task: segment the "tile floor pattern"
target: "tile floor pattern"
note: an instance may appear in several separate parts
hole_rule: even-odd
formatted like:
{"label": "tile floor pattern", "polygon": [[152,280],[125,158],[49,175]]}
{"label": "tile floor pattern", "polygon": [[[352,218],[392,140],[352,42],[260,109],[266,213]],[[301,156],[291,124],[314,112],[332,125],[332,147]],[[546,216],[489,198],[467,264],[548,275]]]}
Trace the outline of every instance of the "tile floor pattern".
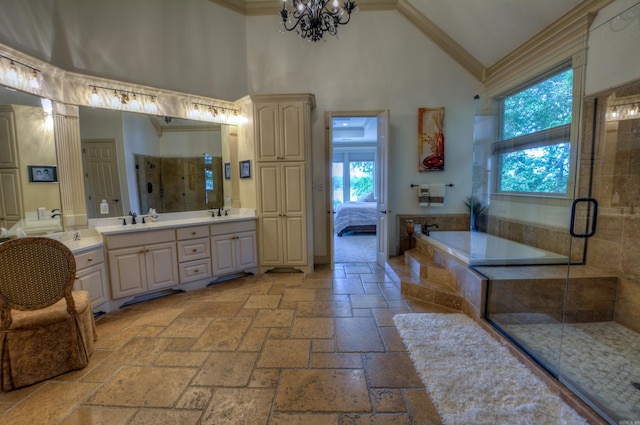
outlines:
{"label": "tile floor pattern", "polygon": [[394,314],[416,312],[448,312],[444,308],[406,298],[381,268],[373,264],[336,264],[335,270],[321,269],[310,275],[271,273],[218,283],[206,288],[132,305],[107,314],[97,320],[97,347],[87,367],[26,388],[0,394],[0,424],[118,425],[207,424],[335,425],[440,424],[439,417],[416,372],[392,321]]}

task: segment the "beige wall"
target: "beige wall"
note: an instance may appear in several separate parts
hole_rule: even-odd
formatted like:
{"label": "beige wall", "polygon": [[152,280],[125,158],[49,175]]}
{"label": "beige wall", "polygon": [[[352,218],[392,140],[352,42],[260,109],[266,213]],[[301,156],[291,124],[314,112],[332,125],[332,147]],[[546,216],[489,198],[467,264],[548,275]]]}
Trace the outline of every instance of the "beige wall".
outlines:
{"label": "beige wall", "polygon": [[54,209],[61,209],[59,183],[29,182],[28,165],[56,165],[56,156],[54,139],[53,126],[46,127],[43,109],[39,107],[12,105],[15,115],[16,131],[20,165],[20,172],[23,197],[24,214],[36,213],[38,207],[44,207],[49,212]]}

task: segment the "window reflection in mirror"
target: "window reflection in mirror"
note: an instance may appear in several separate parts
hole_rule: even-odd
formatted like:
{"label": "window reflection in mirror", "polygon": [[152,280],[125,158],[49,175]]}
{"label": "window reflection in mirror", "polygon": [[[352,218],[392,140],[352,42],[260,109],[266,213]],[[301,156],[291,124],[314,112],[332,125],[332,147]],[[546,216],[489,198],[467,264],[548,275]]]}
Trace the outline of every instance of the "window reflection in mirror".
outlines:
{"label": "window reflection in mirror", "polygon": [[[85,107],[80,107],[80,128],[88,218],[115,217],[125,215],[131,211],[140,215],[146,214],[151,207],[161,213],[221,208],[224,204],[222,166],[222,140],[220,124]],[[107,201],[109,214],[101,214],[100,204],[103,199]]]}
{"label": "window reflection in mirror", "polygon": [[5,228],[11,235],[15,235],[20,229],[28,235],[43,235],[62,231],[61,204],[59,185],[57,181],[30,178],[29,169],[56,170],[56,153],[54,137],[53,120],[50,110],[45,111],[40,97],[0,86],[0,181],[2,186],[0,192],[0,227]]}

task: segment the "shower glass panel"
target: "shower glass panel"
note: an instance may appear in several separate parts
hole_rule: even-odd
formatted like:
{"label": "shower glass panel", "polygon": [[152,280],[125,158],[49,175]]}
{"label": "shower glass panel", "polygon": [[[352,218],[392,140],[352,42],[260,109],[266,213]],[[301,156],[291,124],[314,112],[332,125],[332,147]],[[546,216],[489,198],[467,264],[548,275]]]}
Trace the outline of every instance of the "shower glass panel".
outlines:
{"label": "shower glass panel", "polygon": [[[567,280],[573,242],[568,231],[574,194],[577,163],[577,150],[572,136],[572,104],[577,101],[572,94],[573,69],[566,64],[542,77],[539,82],[499,98],[476,98],[476,105],[473,180],[471,202],[472,230],[470,234],[470,265],[489,279],[487,299],[487,319],[551,373],[557,376],[560,366]],[[563,85],[562,100],[563,109],[547,115],[539,112],[549,108],[539,102],[541,92],[549,82]],[[480,215],[474,214],[474,203],[479,205]],[[564,113],[562,120],[550,119],[551,114],[555,118]],[[519,119],[519,114],[530,120]]]}
{"label": "shower glass panel", "polygon": [[[505,139],[505,100],[520,91],[505,94],[502,98],[476,98],[473,182],[470,209],[483,212],[472,219],[470,237],[470,263],[475,270],[488,278],[485,318],[612,425],[640,421],[640,270],[640,96],[640,79],[584,98],[571,97],[572,115],[569,129],[549,131],[537,140],[527,140],[528,134]],[[590,31],[589,46],[604,42],[607,46],[638,42],[634,31],[640,18],[640,2],[620,15]],[[556,164],[542,176],[557,185],[535,186],[540,193],[521,193],[538,181],[540,176],[523,173],[517,164],[525,164],[524,170],[544,170],[544,162],[536,161],[536,156]],[[582,78],[584,69],[573,68],[575,78]],[[553,192],[566,183],[566,189]],[[562,71],[556,68],[549,75]],[[599,58],[590,57],[591,64]]]}

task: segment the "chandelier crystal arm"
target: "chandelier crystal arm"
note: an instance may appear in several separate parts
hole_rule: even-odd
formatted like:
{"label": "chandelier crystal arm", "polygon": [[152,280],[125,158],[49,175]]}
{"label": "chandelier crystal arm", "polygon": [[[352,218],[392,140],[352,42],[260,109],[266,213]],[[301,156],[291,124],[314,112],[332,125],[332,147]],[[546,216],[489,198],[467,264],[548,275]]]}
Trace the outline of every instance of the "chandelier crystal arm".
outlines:
{"label": "chandelier crystal arm", "polygon": [[337,33],[337,27],[340,25],[346,25],[350,20],[351,13],[357,10],[357,4],[351,0],[345,0],[343,7],[339,7],[338,0],[333,0],[331,8],[326,7],[330,0],[291,0],[293,11],[289,11],[286,6],[286,0],[283,0],[283,5],[282,9],[279,13],[282,20],[284,29],[288,31],[295,31],[304,39],[308,39],[315,42],[321,40],[325,32],[336,37]]}

